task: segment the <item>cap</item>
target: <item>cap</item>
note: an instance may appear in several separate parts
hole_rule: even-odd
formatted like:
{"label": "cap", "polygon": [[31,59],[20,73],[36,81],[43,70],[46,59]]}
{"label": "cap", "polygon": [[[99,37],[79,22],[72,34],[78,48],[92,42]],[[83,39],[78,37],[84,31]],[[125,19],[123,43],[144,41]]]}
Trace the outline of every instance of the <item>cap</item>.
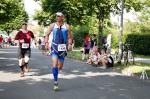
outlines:
{"label": "cap", "polygon": [[62,12],[57,12],[56,15],[59,16],[64,16]]}

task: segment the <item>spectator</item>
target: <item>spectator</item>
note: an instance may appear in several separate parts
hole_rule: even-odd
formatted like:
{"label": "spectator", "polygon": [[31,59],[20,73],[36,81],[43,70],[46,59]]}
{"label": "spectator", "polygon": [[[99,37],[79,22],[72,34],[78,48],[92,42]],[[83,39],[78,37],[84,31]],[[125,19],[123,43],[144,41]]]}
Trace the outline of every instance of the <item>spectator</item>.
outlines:
{"label": "spectator", "polygon": [[109,33],[106,38],[106,42],[105,47],[106,45],[107,50],[111,50],[111,35],[113,34]]}
{"label": "spectator", "polygon": [[38,42],[38,48],[41,49],[41,39],[39,39]]}
{"label": "spectator", "polygon": [[112,67],[113,65],[113,59],[110,55],[109,53],[108,55],[108,51],[106,54],[106,52],[103,48],[101,51],[101,54],[98,60],[98,63],[102,64],[102,68],[104,69],[108,67]]}
{"label": "spectator", "polygon": [[1,34],[0,39],[0,46],[2,49],[3,45],[3,36]]}
{"label": "spectator", "polygon": [[45,47],[45,35],[41,40],[41,46],[42,54],[44,55],[46,50]]}
{"label": "spectator", "polygon": [[12,46],[12,41],[11,37],[8,37],[7,41],[9,48],[10,46],[11,44]]}
{"label": "spectator", "polygon": [[98,51],[98,49],[95,45],[95,47],[93,47],[93,49],[88,60],[87,59],[87,64],[93,64],[91,63],[98,64],[98,57],[100,57],[100,55]]}
{"label": "spectator", "polygon": [[89,57],[90,45],[90,40],[89,33],[86,33],[84,37],[84,51],[82,55],[82,60],[84,60],[84,59]]}
{"label": "spectator", "polygon": [[96,47],[96,35],[94,33],[91,39],[91,50],[95,45]]}

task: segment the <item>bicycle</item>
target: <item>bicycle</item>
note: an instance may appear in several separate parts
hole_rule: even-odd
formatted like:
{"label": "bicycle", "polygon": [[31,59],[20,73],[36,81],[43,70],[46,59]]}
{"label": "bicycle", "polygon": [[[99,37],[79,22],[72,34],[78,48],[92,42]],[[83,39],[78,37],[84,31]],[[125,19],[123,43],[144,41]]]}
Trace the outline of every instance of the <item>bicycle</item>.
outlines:
{"label": "bicycle", "polygon": [[116,50],[113,56],[114,61],[119,61],[120,57],[119,48],[119,46],[116,46]]}
{"label": "bicycle", "polygon": [[123,47],[123,58],[124,62],[126,65],[130,62],[132,62],[134,64],[135,59],[134,61],[134,55],[133,51],[132,51],[130,46],[132,45],[130,44],[124,44]]}
{"label": "bicycle", "polygon": [[[131,44],[124,44],[123,47],[123,53],[121,61],[122,59],[123,61],[126,65],[130,62],[132,61],[133,65],[134,63],[134,56],[133,52],[130,48]],[[114,60],[118,62],[120,59],[121,55],[120,54],[122,53],[119,53],[119,46],[116,46],[117,51],[116,49],[113,59],[114,57]]]}

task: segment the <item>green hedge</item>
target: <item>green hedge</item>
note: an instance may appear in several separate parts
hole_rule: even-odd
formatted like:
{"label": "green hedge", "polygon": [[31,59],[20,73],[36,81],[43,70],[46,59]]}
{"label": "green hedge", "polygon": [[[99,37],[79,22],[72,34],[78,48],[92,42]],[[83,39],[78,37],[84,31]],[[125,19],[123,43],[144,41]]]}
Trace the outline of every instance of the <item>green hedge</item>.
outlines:
{"label": "green hedge", "polygon": [[130,47],[134,53],[144,55],[150,55],[150,34],[128,34],[126,38],[125,44],[126,43],[131,44]]}

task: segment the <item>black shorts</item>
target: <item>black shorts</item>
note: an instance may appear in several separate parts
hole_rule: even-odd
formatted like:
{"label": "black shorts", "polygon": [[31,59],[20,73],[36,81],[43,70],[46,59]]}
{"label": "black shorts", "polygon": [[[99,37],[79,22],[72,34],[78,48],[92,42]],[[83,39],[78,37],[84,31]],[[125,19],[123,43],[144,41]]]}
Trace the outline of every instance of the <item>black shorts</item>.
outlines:
{"label": "black shorts", "polygon": [[85,54],[89,54],[90,49],[85,49],[84,55]]}
{"label": "black shorts", "polygon": [[31,55],[31,49],[30,48],[26,49],[19,48],[18,51],[18,58],[20,59],[25,57],[26,56],[30,57]]}
{"label": "black shorts", "polygon": [[41,50],[45,50],[45,45],[41,45]]}

